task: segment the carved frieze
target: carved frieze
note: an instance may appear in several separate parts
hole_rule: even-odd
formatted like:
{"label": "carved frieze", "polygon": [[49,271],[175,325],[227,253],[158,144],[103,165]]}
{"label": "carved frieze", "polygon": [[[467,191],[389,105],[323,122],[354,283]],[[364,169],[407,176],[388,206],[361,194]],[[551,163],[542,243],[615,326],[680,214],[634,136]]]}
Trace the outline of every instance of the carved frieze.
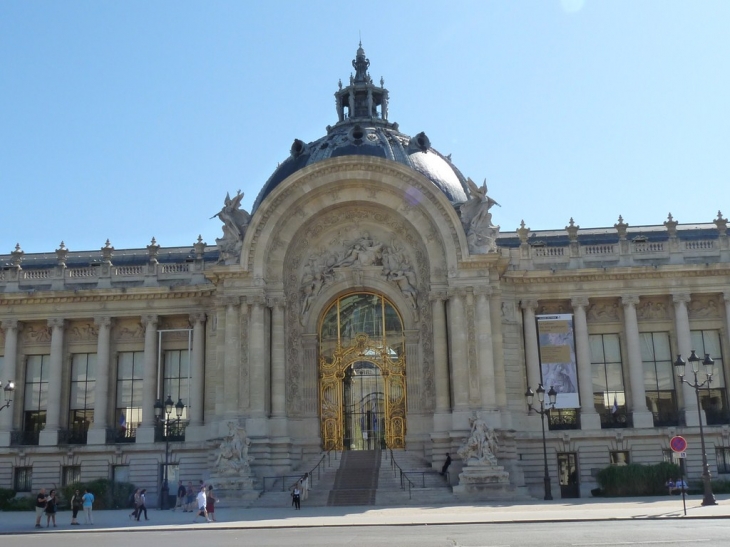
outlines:
{"label": "carved frieze", "polygon": [[691,301],[688,306],[688,312],[690,319],[721,318],[721,311],[723,307],[715,295],[707,296],[693,295]]}
{"label": "carved frieze", "polygon": [[594,322],[616,322],[620,320],[619,306],[617,300],[599,300],[592,303],[588,309],[587,314],[587,320]]}
{"label": "carved frieze", "polygon": [[51,342],[51,327],[44,325],[31,323],[27,323],[21,334],[24,343],[29,344],[46,344]]}
{"label": "carved frieze", "polygon": [[663,299],[646,298],[642,298],[636,308],[637,316],[638,320],[663,320],[670,319],[669,308]]}
{"label": "carved frieze", "polygon": [[91,322],[77,323],[75,322],[70,325],[67,332],[68,339],[70,343],[85,342],[95,342],[98,335],[98,329],[95,324]]}
{"label": "carved frieze", "polygon": [[538,314],[568,314],[573,312],[572,307],[569,302],[565,301],[541,301],[536,312]]}
{"label": "carved frieze", "polygon": [[122,320],[115,324],[113,331],[113,338],[117,341],[140,341],[144,340],[144,327],[139,320],[127,319],[129,320]]}

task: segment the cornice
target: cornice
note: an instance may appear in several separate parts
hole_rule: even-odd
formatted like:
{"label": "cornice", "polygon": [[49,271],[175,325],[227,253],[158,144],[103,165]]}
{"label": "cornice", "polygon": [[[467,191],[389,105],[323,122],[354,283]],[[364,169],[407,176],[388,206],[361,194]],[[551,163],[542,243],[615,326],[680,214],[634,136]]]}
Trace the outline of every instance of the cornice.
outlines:
{"label": "cornice", "polygon": [[562,271],[554,273],[547,271],[526,271],[512,270],[505,273],[501,279],[506,282],[516,285],[572,283],[580,282],[613,281],[652,279],[671,279],[730,276],[730,268],[726,267],[722,269],[708,269],[703,266],[695,270],[669,271],[654,270],[650,271],[632,271],[609,273],[601,271],[594,271],[586,272],[578,270],[572,271]]}
{"label": "cornice", "polygon": [[9,293],[0,296],[0,306],[36,305],[43,304],[85,303],[106,302],[139,301],[162,300],[171,300],[206,297],[212,295],[217,288],[213,287],[205,290],[198,289],[187,291],[178,291],[147,293],[140,293],[120,292],[116,294],[77,294],[55,295],[51,293],[43,294],[36,293],[31,295],[23,293],[19,294]]}

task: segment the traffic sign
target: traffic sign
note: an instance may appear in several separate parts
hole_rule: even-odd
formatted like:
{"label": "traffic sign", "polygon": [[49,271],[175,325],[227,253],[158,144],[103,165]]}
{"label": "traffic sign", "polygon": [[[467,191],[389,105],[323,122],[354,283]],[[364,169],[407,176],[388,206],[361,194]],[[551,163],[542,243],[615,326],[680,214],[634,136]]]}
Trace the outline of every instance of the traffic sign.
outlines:
{"label": "traffic sign", "polygon": [[674,436],[670,441],[670,448],[675,452],[679,453],[686,452],[687,446],[687,441],[681,436]]}

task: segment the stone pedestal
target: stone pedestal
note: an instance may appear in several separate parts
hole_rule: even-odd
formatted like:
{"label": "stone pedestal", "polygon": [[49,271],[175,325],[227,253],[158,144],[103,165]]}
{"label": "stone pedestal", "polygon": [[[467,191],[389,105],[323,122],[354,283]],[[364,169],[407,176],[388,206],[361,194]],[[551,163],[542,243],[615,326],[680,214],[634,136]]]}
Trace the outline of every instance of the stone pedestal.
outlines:
{"label": "stone pedestal", "polygon": [[219,500],[216,506],[225,507],[245,507],[249,505],[261,495],[261,491],[257,487],[255,476],[250,472],[244,472],[237,476],[211,476],[205,483],[213,486],[214,497]]}
{"label": "stone pedestal", "polygon": [[478,500],[523,499],[527,495],[511,485],[508,473],[503,466],[493,465],[489,463],[469,462],[459,475],[459,484],[453,487],[453,492],[458,498]]}

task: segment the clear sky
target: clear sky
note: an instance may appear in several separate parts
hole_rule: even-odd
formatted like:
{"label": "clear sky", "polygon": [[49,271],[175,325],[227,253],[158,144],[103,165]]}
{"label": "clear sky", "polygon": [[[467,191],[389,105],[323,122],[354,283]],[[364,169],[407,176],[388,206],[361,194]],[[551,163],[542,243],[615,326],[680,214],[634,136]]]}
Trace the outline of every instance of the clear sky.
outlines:
{"label": "clear sky", "polygon": [[259,190],[297,138],[309,142],[324,135],[326,126],[336,121],[333,95],[339,79],[347,81],[360,35],[375,80],[383,76],[390,95],[389,117],[409,136],[425,130],[433,145],[476,182],[487,178],[490,195],[503,206],[491,210],[503,233],[515,231],[522,218],[531,229],[561,229],[572,216],[581,227],[613,226],[620,213],[631,226],[662,223],[670,211],[679,223],[710,222],[720,209],[730,215],[730,1],[513,0],[493,1],[371,0],[367,2],[302,1],[2,1],[0,11],[0,254],[8,254],[18,242],[26,252],[52,252],[63,239],[70,250],[100,249],[108,237],[116,248],[144,248],[154,236],[163,247],[192,245],[199,233],[211,245],[221,234],[221,221],[209,218],[220,209],[226,192],[244,191],[243,207],[249,210]]}

